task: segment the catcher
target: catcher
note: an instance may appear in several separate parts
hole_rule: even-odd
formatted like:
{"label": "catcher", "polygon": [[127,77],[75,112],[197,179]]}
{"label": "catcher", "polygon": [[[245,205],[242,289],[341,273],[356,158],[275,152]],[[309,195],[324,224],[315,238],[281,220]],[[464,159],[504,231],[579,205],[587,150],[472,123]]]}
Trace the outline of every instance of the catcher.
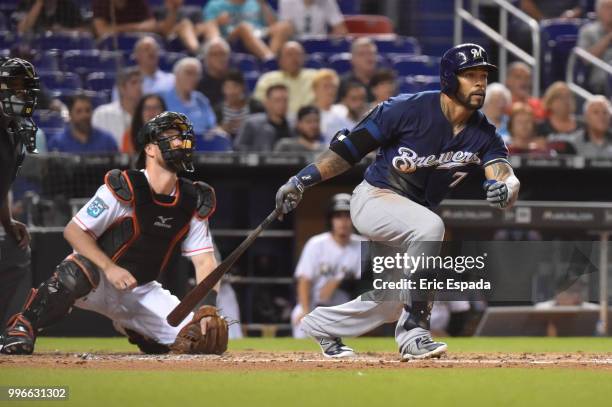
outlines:
{"label": "catcher", "polygon": [[215,191],[206,184],[177,177],[180,170],[193,171],[192,158],[194,135],[191,124],[185,115],[166,111],[147,123],[137,137],[141,150],[137,165],[144,170],[111,171],[106,174],[104,183],[92,198],[65,227],[64,236],[75,251],[58,265],[53,276],[31,291],[22,311],[11,318],[0,340],[0,352],[7,354],[32,354],[37,333],[65,316],[73,306],[98,312],[110,318],[118,331],[125,335],[145,353],[222,353],[227,349],[228,329],[226,321],[215,311],[216,291],[207,297],[204,304],[175,328],[166,323],[166,316],[180,301],[154,280],[165,271],[172,258],[180,252],[191,259],[195,267],[198,283],[217,266],[207,220],[215,210]]}

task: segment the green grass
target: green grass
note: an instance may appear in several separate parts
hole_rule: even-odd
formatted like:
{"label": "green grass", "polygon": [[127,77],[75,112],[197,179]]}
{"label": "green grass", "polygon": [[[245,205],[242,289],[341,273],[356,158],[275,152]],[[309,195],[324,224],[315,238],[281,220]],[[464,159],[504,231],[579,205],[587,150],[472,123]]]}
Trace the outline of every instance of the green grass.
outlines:
{"label": "green grass", "polygon": [[[612,338],[543,338],[521,337],[510,338],[486,337],[477,338],[442,338],[448,343],[450,352],[602,352],[612,352]],[[37,352],[51,352],[55,351],[66,352],[137,352],[137,348],[128,343],[126,339],[121,337],[111,338],[54,338],[40,337],[37,341]],[[298,351],[318,351],[318,347],[314,341],[308,339],[300,340],[289,338],[250,338],[230,341],[229,350]],[[396,346],[393,338],[352,338],[344,341],[360,352],[396,352]]]}
{"label": "green grass", "polygon": [[[416,369],[404,363],[396,369],[331,369],[266,371],[251,369],[212,372],[204,371],[98,370],[82,368],[17,368],[12,365],[0,364],[0,386],[13,385],[70,386],[70,401],[51,403],[56,406],[191,406],[289,407],[296,406],[319,407],[400,406],[404,407],[465,406],[473,407],[534,406],[542,407],[610,406],[612,398],[612,370],[552,368],[440,368]],[[447,338],[451,352],[612,352],[612,338]],[[41,337],[37,343],[37,352],[136,352],[135,348],[123,338],[51,338]],[[319,351],[312,340],[275,339],[250,339],[231,341],[229,350],[302,351]],[[358,338],[345,341],[360,351],[395,351],[394,338]],[[42,401],[8,403],[0,401],[0,405],[43,405]]]}
{"label": "green grass", "polygon": [[[283,406],[369,406],[471,406],[555,406],[608,406],[612,397],[612,372],[578,371],[563,369],[449,369],[347,370],[335,371],[331,370],[291,372],[196,372],[118,371],[18,369],[0,369],[0,383],[19,385],[69,385],[69,402],[54,402],[59,406],[136,406],[145,405],[170,406],[193,405],[230,407]],[[30,402],[32,406],[41,402]]]}

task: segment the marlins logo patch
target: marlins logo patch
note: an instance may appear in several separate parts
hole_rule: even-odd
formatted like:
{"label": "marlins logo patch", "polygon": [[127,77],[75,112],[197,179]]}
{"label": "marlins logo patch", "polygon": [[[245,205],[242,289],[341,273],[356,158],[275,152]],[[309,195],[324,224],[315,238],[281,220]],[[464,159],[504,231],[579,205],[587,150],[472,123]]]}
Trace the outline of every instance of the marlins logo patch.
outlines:
{"label": "marlins logo patch", "polygon": [[87,214],[92,217],[96,218],[102,214],[105,210],[109,208],[107,204],[100,198],[96,197],[90,204],[87,208]]}

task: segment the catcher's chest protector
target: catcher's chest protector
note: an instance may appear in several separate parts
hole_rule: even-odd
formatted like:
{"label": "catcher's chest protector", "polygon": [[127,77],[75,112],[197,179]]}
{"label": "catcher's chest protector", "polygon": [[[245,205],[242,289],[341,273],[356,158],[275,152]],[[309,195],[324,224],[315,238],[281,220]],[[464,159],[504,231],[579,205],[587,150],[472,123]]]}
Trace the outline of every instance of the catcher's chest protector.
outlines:
{"label": "catcher's chest protector", "polygon": [[[154,195],[143,172],[128,170],[121,173],[114,169],[106,175],[105,182],[117,199],[132,206],[133,216],[119,219],[108,228],[97,241],[100,247],[115,263],[129,271],[136,279],[139,285],[155,280],[165,269],[172,258],[177,255],[181,244],[189,230],[189,225],[197,207],[197,193],[190,180],[179,179],[175,196]],[[119,183],[124,185],[123,189],[118,188]],[[125,178],[119,180],[117,176]]]}

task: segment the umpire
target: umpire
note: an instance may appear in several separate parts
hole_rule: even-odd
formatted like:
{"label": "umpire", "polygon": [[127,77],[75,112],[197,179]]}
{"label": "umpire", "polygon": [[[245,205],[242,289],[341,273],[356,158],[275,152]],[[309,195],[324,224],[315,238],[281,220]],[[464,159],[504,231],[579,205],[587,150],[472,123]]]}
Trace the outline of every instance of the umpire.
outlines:
{"label": "umpire", "polygon": [[0,230],[0,322],[4,323],[8,308],[20,282],[30,274],[30,236],[24,224],[12,219],[9,192],[27,152],[36,153],[36,137],[37,128],[32,119],[32,115],[36,105],[39,92],[39,78],[33,66],[30,62],[17,58],[0,58],[0,222],[2,226]]}

